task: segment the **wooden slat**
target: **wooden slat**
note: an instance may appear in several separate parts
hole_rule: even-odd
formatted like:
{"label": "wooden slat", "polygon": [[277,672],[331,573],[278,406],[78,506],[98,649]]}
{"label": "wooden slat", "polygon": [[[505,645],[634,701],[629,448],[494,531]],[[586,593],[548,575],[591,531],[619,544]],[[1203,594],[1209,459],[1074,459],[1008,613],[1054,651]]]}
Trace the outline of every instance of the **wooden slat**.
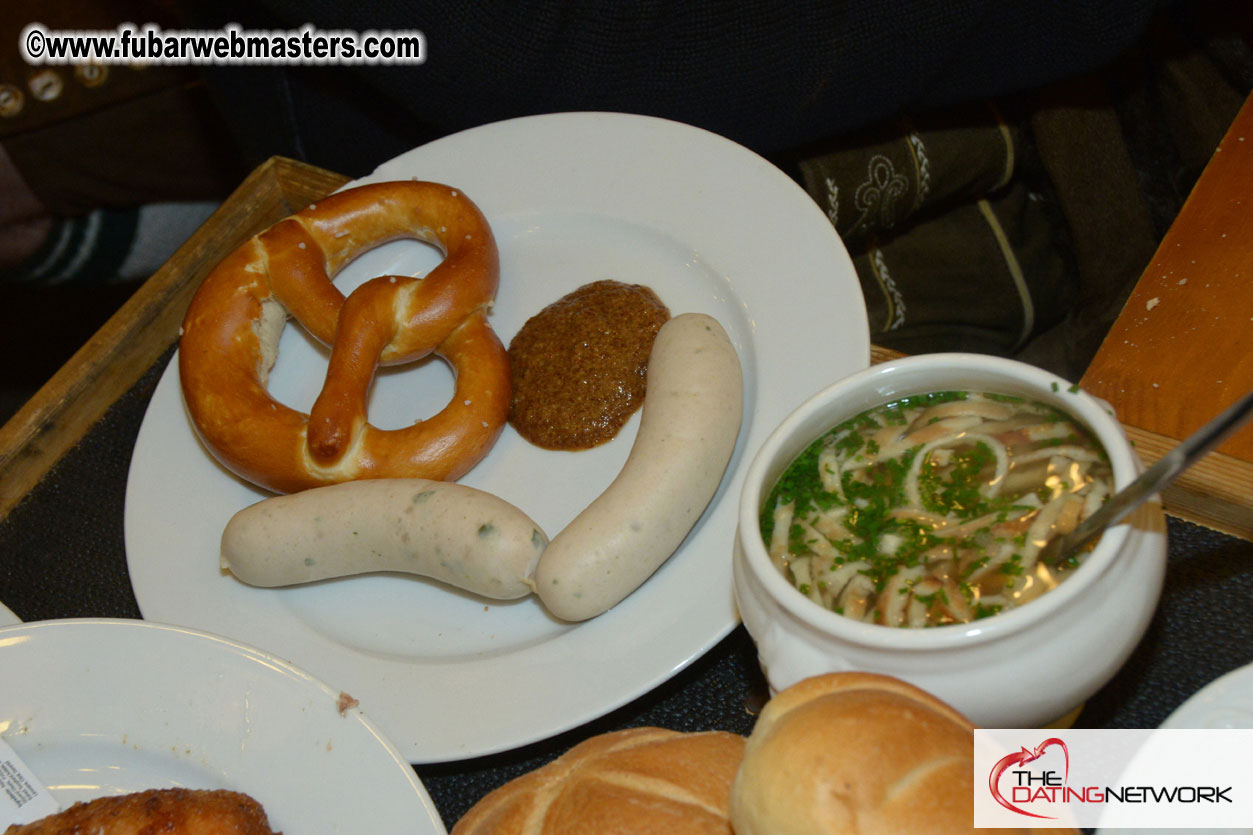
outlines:
{"label": "wooden slat", "polygon": [[870,364],[874,365],[891,360],[901,358],[907,355],[896,351],[872,344],[870,347]]}
{"label": "wooden slat", "polygon": [[0,429],[0,519],[8,512],[175,341],[182,318],[196,288],[216,263],[247,237],[341,186],[349,178],[289,159],[273,158],[257,168],[171,258],[85,343],[55,375]]}
{"label": "wooden slat", "polygon": [[[1186,471],[1162,493],[1163,508],[1168,514],[1212,528],[1246,540],[1253,540],[1253,512],[1249,509],[1253,496],[1253,467],[1248,462],[1221,452],[1213,452]],[[1178,444],[1178,440],[1131,426],[1124,426],[1141,459],[1148,465],[1156,461]]]}
{"label": "wooden slat", "polygon": [[[1110,402],[1135,441],[1142,458],[1149,464],[1253,387],[1253,97],[1243,107],[1191,193],[1080,383],[1086,390]],[[1247,539],[1253,539],[1253,427],[1245,427],[1162,496],[1167,512]]]}
{"label": "wooden slat", "polygon": [[301,210],[316,200],[338,189],[350,181],[350,177],[290,159],[282,157],[273,157],[265,165],[270,167],[272,172],[271,177],[281,191],[283,210],[265,223],[267,225],[289,214]]}

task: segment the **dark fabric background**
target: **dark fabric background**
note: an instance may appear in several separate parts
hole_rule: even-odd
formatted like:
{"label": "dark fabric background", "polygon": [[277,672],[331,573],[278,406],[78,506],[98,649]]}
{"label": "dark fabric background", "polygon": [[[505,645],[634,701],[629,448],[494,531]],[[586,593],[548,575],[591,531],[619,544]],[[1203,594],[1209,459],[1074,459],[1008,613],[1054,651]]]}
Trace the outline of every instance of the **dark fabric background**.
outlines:
{"label": "dark fabric background", "polygon": [[[1191,3],[1144,0],[885,2],[587,3],[446,2],[346,4],[331,0],[177,1],[189,25],[209,27],[234,19],[246,28],[421,29],[429,58],[422,66],[204,67],[201,73],[244,155],[255,163],[275,153],[295,157],[358,177],[379,163],[438,136],[510,117],[566,110],[611,110],[660,116],[707,128],[757,151],[801,182],[806,161],[828,154],[865,171],[861,156],[919,126],[934,154],[947,145],[959,171],[978,173],[981,155],[1001,154],[989,111],[1017,137],[1012,181],[978,179],[956,180],[937,164],[934,193],[910,215],[873,230],[840,229],[861,278],[875,343],[910,353],[957,350],[1013,356],[1075,380],[1081,375],[1252,82],[1249,9],[1207,0]],[[995,214],[1022,265],[1035,316],[1026,315],[982,215]],[[892,313],[908,307],[908,320],[894,322]]]}
{"label": "dark fabric background", "polygon": [[180,11],[191,25],[210,27],[234,20],[247,28],[316,26],[322,29],[422,29],[430,56],[422,67],[207,67],[205,73],[239,139],[255,162],[277,152],[360,177],[380,162],[430,138],[503,118],[565,110],[610,110],[662,116],[707,128],[770,156],[910,110],[938,107],[1033,87],[1103,66],[1138,40],[1163,0],[921,0],[917,2],[677,2],[662,0],[610,3],[522,3],[511,0],[345,3],[340,0],[179,0]]}

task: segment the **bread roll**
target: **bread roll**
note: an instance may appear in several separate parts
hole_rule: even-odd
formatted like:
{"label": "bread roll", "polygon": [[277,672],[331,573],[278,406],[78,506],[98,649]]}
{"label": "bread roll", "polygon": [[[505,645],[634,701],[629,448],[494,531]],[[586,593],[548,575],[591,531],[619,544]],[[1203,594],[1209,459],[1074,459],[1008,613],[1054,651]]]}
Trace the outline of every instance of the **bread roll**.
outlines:
{"label": "bread roll", "polygon": [[731,785],[744,751],[744,737],[726,732],[689,733],[646,727],[601,734],[578,744],[556,760],[507,783],[485,796],[456,823],[451,835],[654,835],[731,835],[727,808]]}
{"label": "bread roll", "polygon": [[836,673],[809,678],[787,688],[767,703],[751,734],[732,790],[731,817],[735,835],[883,835],[899,833],[923,833],[1068,832],[1075,830],[1001,830],[973,828],[973,725],[953,708],[920,689],[891,677],[859,673]]}

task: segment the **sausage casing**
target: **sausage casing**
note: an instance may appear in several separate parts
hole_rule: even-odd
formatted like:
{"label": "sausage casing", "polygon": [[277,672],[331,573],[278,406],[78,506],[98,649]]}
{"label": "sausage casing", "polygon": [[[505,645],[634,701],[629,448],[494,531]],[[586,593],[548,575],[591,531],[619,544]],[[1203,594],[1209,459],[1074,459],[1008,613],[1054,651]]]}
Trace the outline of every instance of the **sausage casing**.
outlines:
{"label": "sausage casing", "polygon": [[421,479],[378,479],[347,482],[265,499],[238,512],[224,529],[221,548],[221,566],[248,584],[267,587],[292,585],[335,577],[385,571],[404,572],[431,578],[494,599],[515,599],[531,593],[531,577],[548,539],[538,525],[517,507],[489,493],[459,484]]}
{"label": "sausage casing", "polygon": [[645,398],[638,433],[625,465],[611,485],[551,541],[540,560],[535,577],[538,597],[554,615],[574,622],[604,613],[636,589],[674,553],[700,517],[717,490],[735,447],[743,412],[743,379],[739,356],[723,328],[713,317],[689,312],[672,318],[659,330],[649,358]]}

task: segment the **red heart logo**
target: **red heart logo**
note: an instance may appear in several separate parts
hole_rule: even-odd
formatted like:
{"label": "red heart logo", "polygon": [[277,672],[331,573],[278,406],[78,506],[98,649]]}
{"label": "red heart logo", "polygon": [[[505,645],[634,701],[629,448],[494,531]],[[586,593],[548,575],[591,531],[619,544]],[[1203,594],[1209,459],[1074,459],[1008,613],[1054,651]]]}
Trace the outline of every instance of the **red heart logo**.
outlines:
{"label": "red heart logo", "polygon": [[993,797],[1000,805],[1009,810],[1025,816],[1055,820],[1054,816],[1041,815],[1018,808],[1004,798],[999,789],[999,780],[1002,774],[1011,767],[1024,765],[1040,758],[1049,746],[1059,746],[1062,750],[1065,760],[1065,771],[1064,784],[1068,781],[1069,765],[1069,755],[1067,747],[1063,740],[1056,738],[1047,738],[1033,749],[1023,748],[1018,752],[1007,755],[997,762],[989,775],[989,788]]}

